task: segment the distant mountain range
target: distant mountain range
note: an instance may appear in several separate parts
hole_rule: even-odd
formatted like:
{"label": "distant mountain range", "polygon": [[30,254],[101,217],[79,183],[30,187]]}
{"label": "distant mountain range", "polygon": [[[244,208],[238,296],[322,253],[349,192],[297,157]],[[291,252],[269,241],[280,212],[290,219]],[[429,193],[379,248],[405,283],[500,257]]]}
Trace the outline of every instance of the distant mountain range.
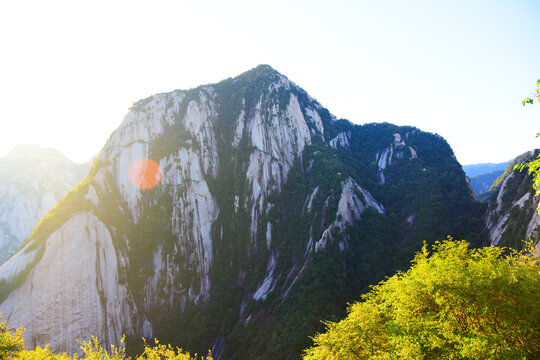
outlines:
{"label": "distant mountain range", "polygon": [[463,165],[462,167],[466,174],[470,179],[471,184],[480,201],[489,202],[489,197],[484,193],[488,192],[498,177],[502,175],[509,164],[514,162],[515,159],[509,161],[500,163],[486,163]]}
{"label": "distant mountain range", "polygon": [[65,194],[79,183],[89,170],[89,163],[78,165],[68,159],[57,150],[30,145],[18,145],[4,157],[0,158],[0,265],[4,262],[20,245],[30,234],[32,229],[44,215],[48,213]]}
{"label": "distant mountain range", "polygon": [[466,174],[471,179],[476,176],[494,172],[495,171],[503,171],[512,160],[500,163],[481,163],[477,164],[463,165],[462,167]]}
{"label": "distant mountain range", "polygon": [[499,176],[503,174],[504,168],[499,170],[495,170],[487,173],[474,176],[470,179],[471,184],[477,195],[479,196],[489,190],[493,183]]}

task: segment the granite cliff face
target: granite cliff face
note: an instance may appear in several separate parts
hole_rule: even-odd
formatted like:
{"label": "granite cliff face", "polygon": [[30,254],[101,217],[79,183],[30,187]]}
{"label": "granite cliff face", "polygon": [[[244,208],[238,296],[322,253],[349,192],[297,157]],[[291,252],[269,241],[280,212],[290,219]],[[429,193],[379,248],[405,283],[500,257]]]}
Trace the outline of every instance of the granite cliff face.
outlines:
{"label": "granite cliff face", "polygon": [[533,150],[519,156],[508,165],[504,172],[494,183],[488,193],[492,197],[485,217],[489,235],[489,241],[492,246],[510,246],[517,249],[521,249],[525,240],[533,239],[540,252],[540,244],[537,239],[540,223],[540,216],[537,210],[539,202],[539,197],[535,196],[535,192],[532,186],[532,176],[526,171],[513,170],[514,166],[532,160],[538,156],[538,150]]}
{"label": "granite cliff face", "polygon": [[38,222],[67,192],[78,184],[88,170],[88,166],[84,164],[78,165],[69,160],[56,150],[50,149],[45,149],[35,146],[17,146],[7,155],[0,159],[0,265],[4,262],[19,246],[31,232],[33,228]]}
{"label": "granite cliff face", "polygon": [[[26,328],[25,335],[32,346],[50,343],[56,346],[60,343],[65,351],[72,353],[79,349],[73,338],[86,338],[88,334],[94,334],[107,343],[119,343],[124,330],[130,326],[130,319],[134,317],[132,305],[126,295],[126,287],[120,281],[118,258],[111,240],[111,236],[105,225],[89,212],[75,214],[63,225],[49,236],[44,246],[44,251],[34,268],[28,275],[22,286],[14,290],[2,305],[2,310],[13,323]],[[6,269],[1,273],[11,279],[17,272],[16,266],[22,267],[38,255],[35,249],[27,259],[20,255],[27,249],[23,249],[12,261],[5,264],[16,268]]]}
{"label": "granite cliff face", "polygon": [[[25,243],[23,248],[0,268],[0,310],[11,326],[27,328],[26,340],[30,346],[50,343],[53,349],[71,352],[78,350],[74,339],[87,339],[94,333],[107,343],[118,345],[123,333],[134,339],[153,336],[200,352],[211,347],[216,358],[293,357],[320,327],[320,320],[344,313],[346,302],[354,300],[370,284],[407,263],[424,238],[439,239],[451,233],[480,233],[479,229],[456,215],[465,216],[475,209],[463,172],[447,143],[438,136],[413,128],[382,124],[356,125],[337,119],[299,87],[268,66],[260,66],[233,79],[188,90],[155,95],[136,103],[95,160],[89,175],[46,216]],[[159,181],[156,187],[143,186],[133,179],[133,167],[143,159],[150,159],[159,165],[159,172],[149,174],[149,164],[135,170],[145,182]],[[299,311],[307,311],[300,326],[279,319],[295,319]],[[262,327],[274,335],[270,341],[263,341]],[[326,277],[332,277],[331,285],[322,287]],[[442,226],[437,217],[446,218],[448,225]],[[316,306],[307,306],[305,301],[316,301]]]}

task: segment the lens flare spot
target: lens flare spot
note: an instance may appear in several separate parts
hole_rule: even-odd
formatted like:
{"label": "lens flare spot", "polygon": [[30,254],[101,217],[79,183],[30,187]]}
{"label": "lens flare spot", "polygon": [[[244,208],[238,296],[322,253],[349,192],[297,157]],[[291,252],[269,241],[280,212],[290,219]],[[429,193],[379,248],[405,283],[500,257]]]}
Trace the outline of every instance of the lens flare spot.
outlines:
{"label": "lens flare spot", "polygon": [[160,183],[162,179],[162,175],[158,164],[154,161],[150,159],[146,158],[141,158],[131,163],[128,170],[128,179],[131,184],[136,187],[142,189],[149,189],[154,187]]}

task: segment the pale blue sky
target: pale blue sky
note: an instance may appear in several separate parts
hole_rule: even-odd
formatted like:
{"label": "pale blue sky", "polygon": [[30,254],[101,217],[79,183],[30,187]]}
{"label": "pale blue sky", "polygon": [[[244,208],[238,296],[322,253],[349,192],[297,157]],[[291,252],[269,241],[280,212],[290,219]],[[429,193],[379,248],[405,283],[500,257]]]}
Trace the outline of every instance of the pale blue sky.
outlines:
{"label": "pale blue sky", "polygon": [[540,129],[540,105],[521,107],[521,100],[531,94],[540,75],[540,1],[384,1],[90,1],[23,1],[0,3],[0,157],[18,143],[31,143],[56,148],[75,161],[84,161],[99,150],[133,102],[155,93],[188,88],[234,76],[261,63],[269,64],[305,89],[335,115],[359,124],[386,121],[438,133],[447,139],[461,163],[501,162],[540,145],[535,135]]}

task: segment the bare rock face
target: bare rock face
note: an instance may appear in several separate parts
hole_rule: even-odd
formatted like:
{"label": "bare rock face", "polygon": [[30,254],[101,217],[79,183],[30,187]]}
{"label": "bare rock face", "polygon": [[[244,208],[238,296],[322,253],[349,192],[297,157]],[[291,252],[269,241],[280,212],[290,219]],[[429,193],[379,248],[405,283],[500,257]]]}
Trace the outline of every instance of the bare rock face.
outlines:
{"label": "bare rock face", "polygon": [[[2,304],[2,312],[11,326],[26,328],[25,337],[26,345],[32,347],[38,345],[49,344],[56,349],[62,349],[69,353],[76,353],[80,347],[75,339],[87,339],[89,334],[94,334],[107,343],[118,344],[123,332],[130,328],[133,309],[127,298],[127,292],[119,271],[118,258],[112,242],[111,236],[105,225],[90,213],[76,213],[63,225],[51,234],[44,245],[44,250],[42,254],[33,253],[34,260],[38,260],[34,268],[30,271],[21,287],[15,289]],[[7,262],[0,270],[2,274],[12,262]]]}
{"label": "bare rock face", "polygon": [[540,221],[540,216],[537,211],[539,200],[532,186],[532,177],[525,171],[513,171],[514,164],[523,163],[529,161],[537,156],[537,151],[532,151],[521,155],[511,162],[505,171],[495,182],[496,186],[492,187],[490,191],[492,198],[485,216],[486,226],[489,231],[490,243],[493,246],[510,246],[520,249],[523,245],[523,241],[531,239],[538,245],[538,240]]}
{"label": "bare rock face", "polygon": [[[353,224],[360,219],[362,214],[366,208],[371,207],[375,208],[379,213],[384,214],[384,207],[376,200],[370,192],[363,188],[352,179],[348,178],[342,185],[342,192],[339,201],[336,216],[336,220],[325,230],[320,238],[315,245],[315,249],[317,250],[326,248],[328,241],[331,241],[333,234],[337,231],[341,231],[345,230],[346,226]],[[340,249],[346,249],[348,238],[346,237],[339,245]]]}
{"label": "bare rock face", "polygon": [[48,213],[63,196],[79,182],[89,169],[88,164],[77,165],[55,150],[51,149],[45,149],[35,146],[17,146],[6,156],[0,159],[0,264],[4,262],[20,245],[30,234],[32,229],[44,215]]}

